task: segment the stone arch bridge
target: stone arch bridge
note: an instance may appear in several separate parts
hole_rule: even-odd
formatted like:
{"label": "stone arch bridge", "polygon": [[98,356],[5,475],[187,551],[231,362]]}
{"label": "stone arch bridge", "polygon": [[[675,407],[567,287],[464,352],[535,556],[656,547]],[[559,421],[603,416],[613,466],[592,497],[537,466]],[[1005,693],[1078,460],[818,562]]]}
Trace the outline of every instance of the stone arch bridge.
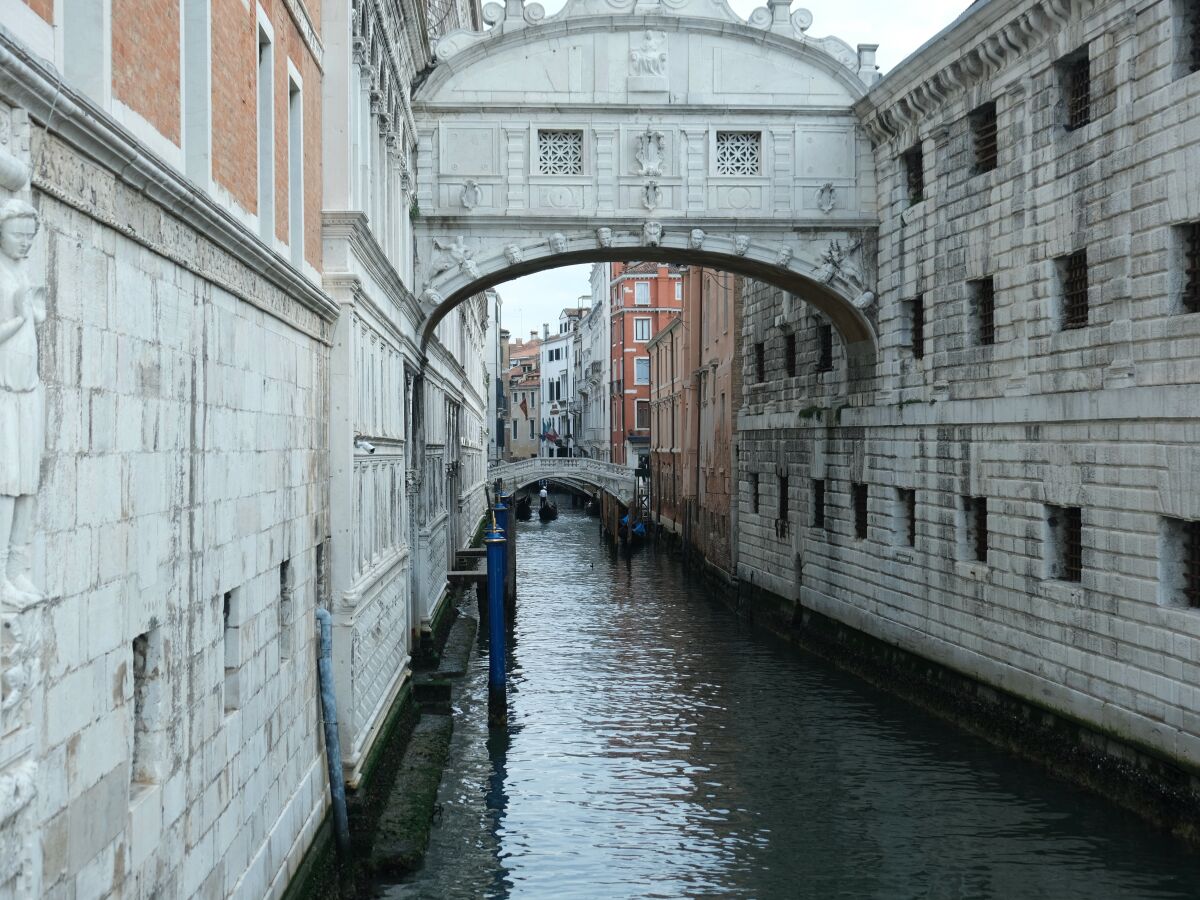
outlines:
{"label": "stone arch bridge", "polygon": [[742,21],[723,0],[569,0],[561,13],[548,18],[538,4],[510,0],[485,7],[486,32],[450,32],[437,45],[437,64],[413,97],[418,133],[416,247],[425,340],[449,309],[479,290],[534,271],[583,262],[614,260],[664,261],[726,269],[783,287],[829,315],[846,343],[852,378],[873,373],[876,359],[875,252],[877,217],[871,148],[852,107],[877,77],[873,44],[853,49],[836,38],[810,37],[811,14],[774,0]]}
{"label": "stone arch bridge", "polygon": [[505,490],[516,491],[545,479],[566,484],[588,491],[599,489],[609,494],[626,506],[632,505],[635,496],[636,480],[634,470],[624,466],[586,457],[537,457],[493,465],[488,471],[489,481],[501,480]]}

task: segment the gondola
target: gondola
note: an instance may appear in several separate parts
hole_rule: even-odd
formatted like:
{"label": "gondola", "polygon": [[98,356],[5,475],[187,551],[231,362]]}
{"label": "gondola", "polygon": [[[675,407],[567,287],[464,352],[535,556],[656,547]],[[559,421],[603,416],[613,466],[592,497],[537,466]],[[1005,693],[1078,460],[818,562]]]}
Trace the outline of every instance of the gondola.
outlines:
{"label": "gondola", "polygon": [[527,495],[517,497],[516,506],[516,518],[520,521],[529,521],[532,516],[532,510],[530,497]]}
{"label": "gondola", "polygon": [[543,501],[538,510],[539,517],[542,522],[552,521],[557,518],[558,512],[556,504],[549,501]]}

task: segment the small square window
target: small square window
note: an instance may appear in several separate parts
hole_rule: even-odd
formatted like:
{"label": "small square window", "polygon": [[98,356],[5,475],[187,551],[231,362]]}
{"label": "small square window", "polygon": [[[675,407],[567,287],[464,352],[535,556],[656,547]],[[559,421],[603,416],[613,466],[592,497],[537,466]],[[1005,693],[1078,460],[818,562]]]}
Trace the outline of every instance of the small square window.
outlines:
{"label": "small square window", "polygon": [[650,283],[647,281],[636,281],[634,287],[635,301],[635,305],[640,305],[649,306],[651,302],[650,293]]}
{"label": "small square window", "polygon": [[979,346],[989,346],[995,344],[995,299],[994,278],[989,277],[968,282],[975,341]]}
{"label": "small square window", "polygon": [[754,346],[755,383],[765,383],[766,379],[765,374],[765,346],[763,342],[758,342]]}
{"label": "small square window", "polygon": [[981,173],[993,170],[998,166],[998,150],[997,115],[995,102],[990,102],[981,106],[970,114],[970,125],[974,154],[974,173]]}
{"label": "small square window", "polygon": [[851,488],[852,501],[854,514],[855,532],[857,539],[861,540],[866,539],[868,531],[868,489],[866,484],[860,483],[852,483]]}
{"label": "small square window", "polygon": [[825,506],[825,493],[826,483],[824,479],[813,479],[812,484],[812,527],[828,530]]}
{"label": "small square window", "polygon": [[583,131],[576,130],[539,129],[537,133],[538,143],[538,170],[540,174],[555,175],[583,175]]}
{"label": "small square window", "polygon": [[797,346],[796,337],[794,333],[788,333],[785,337],[785,369],[787,377],[795,377],[797,372],[796,366]]}
{"label": "small square window", "polygon": [[833,371],[833,332],[832,325],[822,323],[817,326],[818,351],[817,370],[818,374]]}
{"label": "small square window", "polygon": [[1057,65],[1065,115],[1064,124],[1068,131],[1076,130],[1088,124],[1091,120],[1091,87],[1090,60],[1087,46],[1062,59]]}
{"label": "small square window", "polygon": [[896,543],[902,546],[915,547],[916,541],[917,518],[916,513],[916,493],[914,489],[896,488],[895,515],[894,514]]}
{"label": "small square window", "polygon": [[756,131],[717,131],[716,136],[716,171],[718,175],[749,176],[759,175],[761,171],[761,133]]}
{"label": "small square window", "polygon": [[1075,582],[1082,581],[1082,508],[1047,505],[1045,509],[1046,539],[1046,575],[1048,579]]}
{"label": "small square window", "polygon": [[914,359],[922,359],[925,354],[925,308],[923,295],[919,295],[908,301],[910,348]]}
{"label": "small square window", "polygon": [[906,186],[906,196],[910,205],[921,202],[924,198],[925,187],[923,154],[921,146],[917,144],[904,153],[901,157]]}
{"label": "small square window", "polygon": [[1089,278],[1087,252],[1085,248],[1056,261],[1058,274],[1061,300],[1061,326],[1064,330],[1086,327],[1089,321]]}
{"label": "small square window", "polygon": [[1160,529],[1159,552],[1159,601],[1162,605],[1200,609],[1200,521],[1192,521],[1168,517],[1162,517]]}

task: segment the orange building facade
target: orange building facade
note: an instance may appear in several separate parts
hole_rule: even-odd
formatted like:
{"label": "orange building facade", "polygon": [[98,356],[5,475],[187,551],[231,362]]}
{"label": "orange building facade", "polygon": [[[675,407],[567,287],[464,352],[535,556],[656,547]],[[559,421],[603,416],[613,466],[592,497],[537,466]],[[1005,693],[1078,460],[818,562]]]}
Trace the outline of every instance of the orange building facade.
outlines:
{"label": "orange building facade", "polygon": [[681,313],[683,290],[679,266],[654,263],[613,263],[609,284],[611,350],[610,361],[610,461],[636,468],[641,463],[649,464],[651,421],[651,365],[648,347],[651,340]]}

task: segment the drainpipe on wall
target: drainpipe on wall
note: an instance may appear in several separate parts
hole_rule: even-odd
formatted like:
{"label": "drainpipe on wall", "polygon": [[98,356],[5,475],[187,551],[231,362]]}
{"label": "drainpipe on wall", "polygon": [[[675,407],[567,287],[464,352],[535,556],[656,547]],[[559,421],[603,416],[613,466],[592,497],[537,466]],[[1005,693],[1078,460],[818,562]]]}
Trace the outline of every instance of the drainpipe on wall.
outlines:
{"label": "drainpipe on wall", "polygon": [[320,634],[318,670],[327,764],[334,818],[335,843],[342,861],[349,860],[350,841],[344,779],[341,768],[341,757],[333,674],[332,669],[332,617],[328,610],[318,606],[315,611]]}

